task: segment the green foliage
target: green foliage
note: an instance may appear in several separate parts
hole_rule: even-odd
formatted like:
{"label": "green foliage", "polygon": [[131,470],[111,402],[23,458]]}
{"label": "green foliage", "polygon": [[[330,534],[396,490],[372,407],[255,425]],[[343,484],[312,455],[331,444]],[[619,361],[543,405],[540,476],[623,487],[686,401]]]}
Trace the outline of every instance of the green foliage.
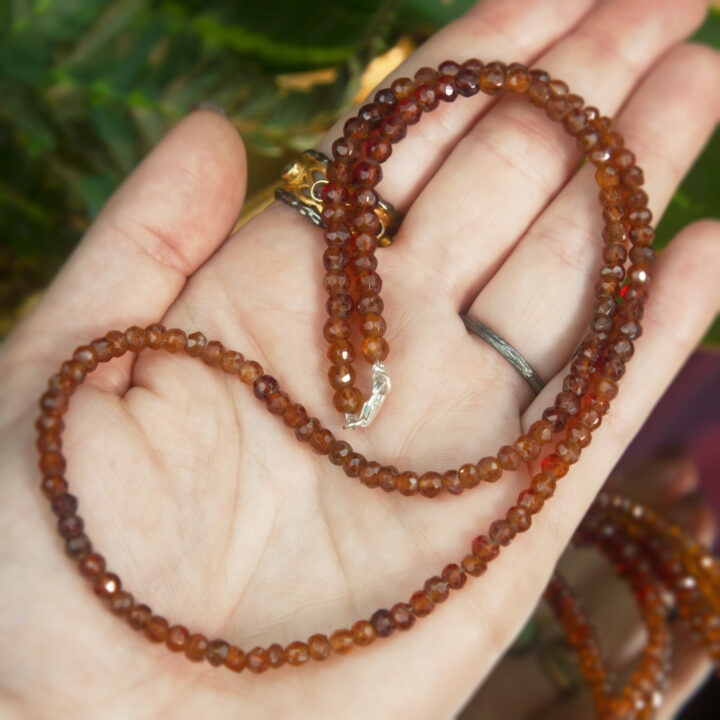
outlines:
{"label": "green foliage", "polygon": [[[117,184],[173,123],[202,102],[210,101],[224,108],[256,155],[276,156],[308,146],[350,102],[367,62],[405,33],[420,39],[461,14],[474,0],[348,0],[328,5],[285,0],[235,3],[193,0],[10,0],[0,4],[0,232],[0,316],[21,303],[24,297],[47,282]],[[667,239],[679,228],[699,216],[720,216],[720,198],[712,192],[720,160],[720,138],[716,135],[701,159],[681,187],[659,227],[659,237]],[[720,14],[715,10],[696,38],[720,48]],[[281,80],[288,73],[316,73],[315,81],[298,90]]]}

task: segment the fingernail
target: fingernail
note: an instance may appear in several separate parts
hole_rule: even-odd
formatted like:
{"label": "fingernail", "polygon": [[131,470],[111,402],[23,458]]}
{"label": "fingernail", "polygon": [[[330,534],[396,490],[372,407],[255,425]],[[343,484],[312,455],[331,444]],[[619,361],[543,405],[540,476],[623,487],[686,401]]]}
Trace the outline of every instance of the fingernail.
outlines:
{"label": "fingernail", "polygon": [[223,107],[216,103],[208,100],[200,102],[192,111],[203,110],[207,110],[215,112],[227,117],[226,113]]}

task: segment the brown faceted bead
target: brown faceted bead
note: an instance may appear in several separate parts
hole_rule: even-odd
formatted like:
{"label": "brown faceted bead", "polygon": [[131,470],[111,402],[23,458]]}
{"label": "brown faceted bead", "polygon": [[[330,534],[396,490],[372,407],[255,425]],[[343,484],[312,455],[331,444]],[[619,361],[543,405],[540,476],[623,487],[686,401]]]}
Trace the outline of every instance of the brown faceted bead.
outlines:
{"label": "brown faceted bead", "polygon": [[499,545],[506,546],[510,544],[514,538],[517,532],[517,530],[514,525],[506,520],[496,520],[490,525],[489,534],[491,540]]}
{"label": "brown faceted bead", "polygon": [[575,415],[579,411],[580,405],[580,398],[574,393],[563,391],[556,396],[555,403],[555,407],[561,410],[569,416]]}
{"label": "brown faceted bead", "polygon": [[126,591],[120,590],[109,597],[108,606],[111,612],[116,615],[122,617],[126,616],[133,606],[134,602],[133,596]]}
{"label": "brown faceted bead", "polygon": [[316,453],[326,455],[328,454],[335,439],[331,431],[324,428],[319,428],[313,432],[310,438],[310,446]]}
{"label": "brown faceted bead", "polygon": [[492,457],[484,457],[477,463],[479,481],[492,483],[497,481],[500,477],[502,473],[502,466],[496,458]]}
{"label": "brown faceted bead", "polygon": [[534,440],[542,446],[550,442],[554,435],[554,429],[552,423],[546,420],[540,420],[533,423],[529,428],[528,435]]}
{"label": "brown faceted bead", "polygon": [[531,524],[531,517],[529,511],[524,507],[520,505],[516,505],[509,509],[506,515],[506,520],[519,532],[523,532],[530,528]]}
{"label": "brown faceted bead", "polygon": [[463,492],[464,488],[459,476],[458,471],[454,470],[449,470],[442,474],[442,485],[446,491],[454,495],[458,495]]}
{"label": "brown faceted bead", "polygon": [[364,620],[360,620],[353,624],[352,628],[353,642],[359,646],[366,646],[371,644],[376,638],[376,633],[372,624],[368,621]]}
{"label": "brown faceted bead", "polygon": [[175,328],[165,331],[163,337],[163,348],[167,351],[174,354],[184,350],[187,343],[187,338],[185,332],[180,329]]}
{"label": "brown faceted bead", "polygon": [[339,365],[331,365],[328,371],[328,377],[331,386],[336,389],[352,386],[354,383],[356,378],[356,374],[352,366],[348,364],[343,364]]}
{"label": "brown faceted bead", "polygon": [[185,350],[188,355],[195,357],[201,356],[207,344],[207,338],[202,332],[195,332],[188,335]]}
{"label": "brown faceted bead", "polygon": [[323,334],[326,340],[331,343],[340,340],[345,340],[349,338],[351,334],[351,328],[346,319],[339,317],[330,317],[325,323],[323,330]]}
{"label": "brown faceted bead", "polygon": [[457,92],[454,81],[454,77],[446,74],[440,74],[436,88],[439,99],[446,102],[451,102],[455,100],[457,96]]}
{"label": "brown faceted bead", "polygon": [[335,317],[348,318],[352,313],[354,305],[353,300],[348,294],[341,294],[339,295],[329,297],[326,303],[326,309],[329,317]]}
{"label": "brown faceted bead", "polygon": [[227,350],[221,355],[220,367],[223,371],[229,374],[237,374],[239,371],[241,366],[244,361],[244,356],[239,352],[232,350]]}
{"label": "brown faceted bead", "polygon": [[415,86],[426,84],[432,84],[436,83],[438,77],[438,73],[435,69],[425,66],[424,66],[417,70],[414,76],[414,82]]}
{"label": "brown faceted bead", "polygon": [[61,536],[66,539],[77,537],[83,533],[84,525],[83,519],[76,515],[71,515],[58,518],[57,530]]}
{"label": "brown faceted bead", "polygon": [[225,349],[222,343],[218,341],[209,341],[206,345],[200,357],[203,362],[209,366],[219,366],[224,353]]}
{"label": "brown faceted bead", "polygon": [[[422,109],[419,103],[413,97],[401,100],[398,104],[396,110],[397,117],[406,125],[412,125],[418,123],[422,114]],[[373,155],[373,159],[381,161],[376,155]]]}
{"label": "brown faceted bead", "polygon": [[105,337],[109,341],[111,349],[111,353],[113,357],[121,357],[127,350],[127,340],[124,334],[118,331],[109,331]]}
{"label": "brown faceted bead", "polygon": [[44,413],[60,415],[66,411],[68,406],[68,396],[67,394],[54,391],[48,391],[41,396],[39,407]]}
{"label": "brown faceted bead", "polygon": [[294,403],[289,405],[283,416],[283,420],[288,427],[297,428],[305,424],[309,418],[305,409],[301,404]]}
{"label": "brown faceted bead", "polygon": [[357,308],[358,314],[362,316],[370,314],[380,315],[384,308],[384,304],[380,296],[376,294],[366,294],[360,298],[357,304]]}
{"label": "brown faceted bead", "polygon": [[368,161],[360,161],[355,166],[353,172],[353,182],[358,187],[372,187],[378,184],[382,178],[382,169],[379,163]]}
{"label": "brown faceted bead", "polygon": [[[439,97],[434,85],[422,84],[417,87],[415,93],[415,100],[420,109],[426,112],[431,111],[437,107],[439,103]],[[460,93],[460,87],[458,84],[457,88]]]}
{"label": "brown faceted bead", "polygon": [[35,427],[40,434],[60,434],[64,429],[64,423],[61,417],[55,415],[42,413],[37,419],[35,423]]}
{"label": "brown faceted bead", "polygon": [[154,615],[145,621],[144,630],[146,637],[153,642],[157,643],[166,642],[168,634],[169,624],[165,617]]}
{"label": "brown faceted bead", "polygon": [[394,79],[391,85],[392,90],[398,99],[402,100],[413,96],[415,88],[415,86],[412,80],[405,77]]}
{"label": "brown faceted bead", "polygon": [[354,647],[353,634],[350,630],[344,629],[338,629],[330,637],[330,643],[334,652],[342,655],[351,652]]}
{"label": "brown faceted bead", "polygon": [[174,652],[184,652],[189,636],[189,631],[183,625],[176,625],[167,629],[165,642],[169,649]]}
{"label": "brown faceted bead", "polygon": [[363,355],[369,362],[382,361],[386,359],[389,352],[389,345],[385,339],[381,337],[368,337],[363,342],[361,348]]}
{"label": "brown faceted bead", "polygon": [[318,661],[324,661],[331,655],[331,646],[327,637],[323,634],[313,634],[308,640],[307,645],[309,652],[311,658]]}
{"label": "brown faceted bead", "polygon": [[396,467],[392,466],[382,466],[378,472],[378,486],[388,493],[396,489],[396,482],[398,471]]}
{"label": "brown faceted bead", "polygon": [[480,87],[483,92],[489,95],[496,95],[503,92],[505,88],[505,74],[506,68],[504,64],[498,61],[494,61],[487,64],[484,68],[480,76]]}
{"label": "brown faceted bead", "polygon": [[343,130],[345,136],[351,139],[358,140],[364,139],[369,136],[370,128],[368,122],[362,118],[352,117],[346,121]]}
{"label": "brown faceted bead", "polygon": [[499,555],[500,549],[497,543],[485,535],[480,535],[473,540],[471,548],[473,556],[474,555],[484,562],[489,562],[493,560]]}
{"label": "brown faceted bead", "polygon": [[335,440],[331,446],[328,455],[330,462],[337,466],[342,465],[352,452],[352,448],[347,442]]}
{"label": "brown faceted bead", "polygon": [[419,490],[419,480],[417,475],[414,472],[406,471],[399,474],[396,479],[396,486],[400,493],[405,496],[409,496],[417,494]]}
{"label": "brown faceted bead", "polygon": [[93,553],[83,558],[78,564],[78,568],[81,574],[86,578],[94,581],[98,578],[105,572],[106,564],[104,557],[97,553]]}
{"label": "brown faceted bead", "polygon": [[391,608],[390,613],[397,629],[402,630],[410,629],[416,623],[416,617],[410,605],[406,603],[397,603]]}
{"label": "brown faceted bead", "polygon": [[544,497],[532,489],[526,489],[521,492],[518,497],[518,505],[525,508],[532,514],[538,513],[542,508],[544,504]]}
{"label": "brown faceted bead", "polygon": [[277,392],[269,396],[267,400],[267,408],[270,413],[277,416],[283,416],[290,407],[290,400],[288,395],[283,392]]}
{"label": "brown faceted bead", "polygon": [[[93,340],[90,344],[97,357],[98,362],[100,363],[109,361],[113,357],[112,352],[112,344],[107,338],[104,337]],[[161,332],[159,337],[162,337]]]}
{"label": "brown faceted bead", "polygon": [[79,561],[92,553],[92,546],[89,539],[86,535],[82,534],[80,535],[66,540],[65,551],[68,556]]}
{"label": "brown faceted bead", "polygon": [[113,573],[104,572],[94,579],[94,590],[97,595],[106,600],[121,589],[121,582],[119,577]]}
{"label": "brown faceted bead", "polygon": [[195,662],[202,662],[206,657],[209,645],[207,638],[202,634],[196,633],[189,636],[186,643],[185,652],[187,658]]}
{"label": "brown faceted bead", "polygon": [[327,351],[327,356],[331,363],[339,365],[350,363],[355,359],[354,347],[349,341],[340,339],[342,340],[337,340],[330,344]]}
{"label": "brown faceted bead", "polygon": [[468,554],[463,558],[462,565],[465,572],[471,576],[478,577],[484,573],[487,568],[487,564],[476,556],[472,554]]}
{"label": "brown faceted bead", "polygon": [[221,639],[215,639],[208,644],[206,656],[209,663],[214,666],[219,666],[225,663],[229,650],[229,644],[225,641]]}
{"label": "brown faceted bead", "polygon": [[46,452],[41,455],[39,462],[39,468],[44,476],[51,476],[62,475],[66,467],[66,463],[63,455],[59,452]]}
{"label": "brown faceted bead", "polygon": [[442,477],[439,473],[430,471],[432,472],[427,472],[420,476],[418,483],[419,492],[426,497],[435,497],[443,488]]}
{"label": "brown faceted bead", "polygon": [[384,609],[379,609],[371,616],[370,621],[375,631],[377,637],[386,637],[392,634],[396,627],[395,621],[391,612]]}
{"label": "brown faceted bead", "polygon": [[480,477],[478,473],[478,469],[476,465],[471,463],[468,463],[461,466],[458,471],[457,474],[462,487],[469,489],[476,487],[480,482]]}
{"label": "brown faceted bead", "polygon": [[315,431],[321,428],[319,421],[315,418],[308,418],[304,424],[298,426],[295,432],[297,439],[303,442],[309,442],[312,435]]}
{"label": "brown faceted bead", "polygon": [[446,565],[441,574],[442,579],[446,582],[449,588],[454,589],[460,589],[465,585],[467,578],[464,570],[454,563]]}
{"label": "brown faceted bead", "polygon": [[579,442],[575,439],[571,437],[567,437],[557,445],[556,452],[568,465],[573,464],[579,460],[581,452],[581,447]]}
{"label": "brown faceted bead", "polygon": [[[158,350],[162,349],[164,342],[165,327],[157,323],[149,325],[145,328],[145,342],[147,347],[154,350]],[[99,353],[98,351],[99,359],[101,359],[100,351]]]}
{"label": "brown faceted bead", "polygon": [[449,592],[448,582],[444,579],[438,576],[434,576],[426,580],[423,589],[435,603],[439,603],[443,602],[447,599]]}
{"label": "brown faceted bead", "polygon": [[346,458],[343,463],[343,470],[348,477],[357,477],[359,472],[360,465],[365,459],[363,455],[358,453],[352,452]]}
{"label": "brown faceted bead", "polygon": [[372,314],[365,314],[361,319],[360,330],[364,337],[380,337],[384,335],[386,330],[386,324],[384,319],[380,315]]}
{"label": "brown faceted bead", "polygon": [[259,400],[266,400],[271,395],[279,391],[279,384],[275,378],[269,375],[263,375],[253,382],[253,393]]}
{"label": "brown faceted bead", "polygon": [[254,361],[246,361],[242,363],[238,372],[238,376],[242,382],[249,384],[253,384],[257,379],[263,375],[263,367]]}
{"label": "brown faceted bead", "polygon": [[76,513],[78,506],[77,498],[71,494],[66,493],[57,496],[53,499],[51,505],[54,513],[60,517],[64,517],[73,515]]}
{"label": "brown faceted bead", "polygon": [[435,604],[428,594],[424,591],[416,591],[411,597],[409,603],[412,608],[415,615],[419,617],[424,617],[431,613],[434,608]]}
{"label": "brown faceted bead", "polygon": [[332,155],[337,160],[346,160],[353,161],[359,156],[359,146],[356,140],[349,138],[342,138],[335,141],[332,146]]}
{"label": "brown faceted bead", "polygon": [[523,462],[530,462],[537,458],[541,449],[537,441],[529,435],[520,436],[515,442],[514,446],[521,458]]}
{"label": "brown faceted bead", "polygon": [[267,655],[270,666],[276,669],[283,666],[287,661],[287,657],[284,649],[279,643],[274,643],[267,648]]}
{"label": "brown faceted bead", "polygon": [[54,434],[43,434],[38,436],[36,442],[36,446],[40,453],[53,452],[62,452],[62,442],[59,436]]}
{"label": "brown faceted bead", "polygon": [[146,604],[141,604],[139,605],[134,605],[129,611],[127,616],[128,622],[133,629],[138,630],[143,630],[152,617],[152,611]]}
{"label": "brown faceted bead", "polygon": [[229,669],[235,672],[240,672],[245,668],[246,662],[246,656],[244,651],[238,647],[230,644],[225,660],[225,666]]}
{"label": "brown faceted bead", "polygon": [[549,499],[554,493],[556,485],[556,479],[544,472],[541,472],[534,476],[531,482],[531,489],[533,490],[545,500]]}
{"label": "brown faceted bead", "polygon": [[527,92],[530,85],[530,75],[527,67],[519,63],[512,63],[507,67],[505,81],[505,85],[509,91],[518,93]]}
{"label": "brown faceted bead", "polygon": [[308,661],[310,657],[309,649],[306,643],[300,641],[296,641],[285,647],[285,654],[287,658],[287,662],[291,665],[296,666],[302,665]]}
{"label": "brown faceted bead", "polygon": [[455,87],[458,94],[467,97],[473,96],[479,92],[480,88],[480,76],[482,69],[478,70],[470,67],[464,67],[455,75]]}
{"label": "brown faceted bead", "polygon": [[269,669],[270,665],[268,654],[264,648],[260,647],[255,647],[246,654],[246,667],[252,672],[258,674],[265,672]]}
{"label": "brown faceted bead", "polygon": [[[128,328],[124,332],[128,350],[134,352],[141,352],[146,346],[146,341],[145,330],[138,326],[132,326]],[[88,365],[88,370],[92,370],[94,366],[90,368]],[[95,360],[95,364],[97,364],[97,357]],[[73,356],[79,360],[81,358]]]}
{"label": "brown faceted bead", "polygon": [[364,485],[370,488],[375,488],[378,484],[378,477],[380,466],[378,462],[365,460],[360,463],[358,471],[358,477]]}
{"label": "brown faceted bead", "polygon": [[508,445],[501,447],[498,453],[498,460],[501,466],[505,470],[512,471],[518,468],[522,461],[521,457],[517,450],[512,446]]}

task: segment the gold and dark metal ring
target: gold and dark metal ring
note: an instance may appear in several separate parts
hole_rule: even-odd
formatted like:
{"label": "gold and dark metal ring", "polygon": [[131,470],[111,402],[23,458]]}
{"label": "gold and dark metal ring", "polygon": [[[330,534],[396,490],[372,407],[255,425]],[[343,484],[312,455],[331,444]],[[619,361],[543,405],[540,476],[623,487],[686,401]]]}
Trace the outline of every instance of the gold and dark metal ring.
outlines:
{"label": "gold and dark metal ring", "polygon": [[[275,198],[289,205],[320,227],[325,228],[321,215],[322,205],[321,195],[322,187],[327,184],[327,168],[330,162],[327,156],[317,150],[306,150],[295,160],[290,162],[283,170],[280,184],[275,191]],[[380,228],[378,232],[378,244],[383,247],[389,246],[393,241],[402,220],[402,215],[389,203],[380,199],[376,208],[376,213],[380,222]]]}

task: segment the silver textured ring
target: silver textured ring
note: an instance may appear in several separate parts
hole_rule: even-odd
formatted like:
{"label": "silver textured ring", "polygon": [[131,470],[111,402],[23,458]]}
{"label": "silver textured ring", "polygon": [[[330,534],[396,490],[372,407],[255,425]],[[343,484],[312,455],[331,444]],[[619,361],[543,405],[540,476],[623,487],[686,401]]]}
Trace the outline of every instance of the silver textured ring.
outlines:
{"label": "silver textured ring", "polygon": [[469,332],[483,339],[510,363],[528,384],[537,396],[545,385],[541,377],[525,358],[510,344],[494,331],[476,319],[461,313],[460,316]]}

